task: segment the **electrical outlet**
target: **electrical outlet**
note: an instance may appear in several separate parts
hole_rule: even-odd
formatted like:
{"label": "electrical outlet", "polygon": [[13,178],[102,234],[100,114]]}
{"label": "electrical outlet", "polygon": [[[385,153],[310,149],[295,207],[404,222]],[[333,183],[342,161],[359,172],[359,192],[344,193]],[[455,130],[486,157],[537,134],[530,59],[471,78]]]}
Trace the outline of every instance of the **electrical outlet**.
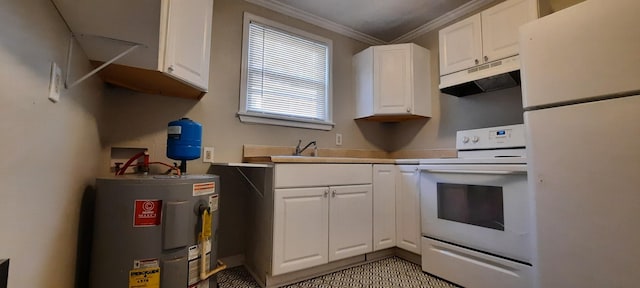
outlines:
{"label": "electrical outlet", "polygon": [[342,145],[342,134],[338,133],[336,135],[336,145],[338,146]]}
{"label": "electrical outlet", "polygon": [[48,98],[53,102],[56,103],[60,100],[60,96],[62,88],[62,72],[60,67],[54,62],[52,62],[51,67],[50,79],[49,88],[49,94]]}
{"label": "electrical outlet", "polygon": [[203,147],[203,156],[202,158],[204,163],[214,163],[214,147]]}

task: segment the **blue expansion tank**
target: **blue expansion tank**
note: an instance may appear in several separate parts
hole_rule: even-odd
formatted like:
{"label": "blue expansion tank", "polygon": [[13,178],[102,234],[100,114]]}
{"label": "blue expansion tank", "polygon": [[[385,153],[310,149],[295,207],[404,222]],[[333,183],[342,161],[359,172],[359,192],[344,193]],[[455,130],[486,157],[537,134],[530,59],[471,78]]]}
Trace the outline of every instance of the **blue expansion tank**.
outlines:
{"label": "blue expansion tank", "polygon": [[183,118],[169,123],[168,122],[167,137],[167,157],[174,160],[192,160],[200,158],[201,154],[202,132],[202,125],[188,118]]}

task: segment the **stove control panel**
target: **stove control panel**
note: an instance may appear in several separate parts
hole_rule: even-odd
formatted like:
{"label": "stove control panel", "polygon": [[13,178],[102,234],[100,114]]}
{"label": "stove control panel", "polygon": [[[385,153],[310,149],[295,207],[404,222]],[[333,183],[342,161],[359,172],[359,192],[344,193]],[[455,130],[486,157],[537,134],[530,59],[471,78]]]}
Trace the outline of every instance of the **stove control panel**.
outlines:
{"label": "stove control panel", "polygon": [[506,148],[518,148],[525,147],[524,124],[516,124],[518,125],[513,125],[493,127],[469,130],[462,130],[457,132],[456,143],[456,149],[461,150],[495,149]]}

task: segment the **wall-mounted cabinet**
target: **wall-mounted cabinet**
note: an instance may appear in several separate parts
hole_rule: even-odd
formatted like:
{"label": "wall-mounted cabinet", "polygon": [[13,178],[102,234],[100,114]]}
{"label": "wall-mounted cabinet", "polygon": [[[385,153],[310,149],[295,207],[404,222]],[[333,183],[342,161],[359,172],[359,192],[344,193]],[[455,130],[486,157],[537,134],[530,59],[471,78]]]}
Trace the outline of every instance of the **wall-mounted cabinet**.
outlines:
{"label": "wall-mounted cabinet", "polygon": [[440,76],[445,75],[518,54],[518,27],[525,23],[537,18],[537,0],[510,0],[499,4],[440,30],[439,34],[440,66]]}
{"label": "wall-mounted cabinet", "polygon": [[135,45],[140,45],[130,53],[103,69],[99,74],[104,81],[119,86],[146,93],[197,99],[203,96],[208,89],[213,0],[138,0],[134,1],[120,0],[103,1],[99,0],[52,0],[70,27],[80,45],[95,67],[109,61],[122,52]]}
{"label": "wall-mounted cabinet", "polygon": [[409,119],[431,117],[431,83],[429,74],[430,68],[430,51],[412,43],[403,44],[372,46],[353,56],[354,83],[357,102],[356,119],[365,119],[386,122],[395,122]]}
{"label": "wall-mounted cabinet", "polygon": [[440,89],[444,93],[460,97],[514,87],[520,85],[520,68],[518,38],[518,30],[521,25],[537,18],[538,14],[537,0],[507,0],[470,17],[455,23],[439,31]]}

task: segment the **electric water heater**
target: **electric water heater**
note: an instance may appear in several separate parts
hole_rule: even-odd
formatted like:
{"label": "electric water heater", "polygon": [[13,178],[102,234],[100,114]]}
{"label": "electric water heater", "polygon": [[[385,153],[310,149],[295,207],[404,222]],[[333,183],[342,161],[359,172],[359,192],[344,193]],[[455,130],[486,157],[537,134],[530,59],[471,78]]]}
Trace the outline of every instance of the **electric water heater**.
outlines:
{"label": "electric water heater", "polygon": [[217,238],[218,216],[219,177],[214,175],[124,175],[97,179],[90,279],[91,288],[213,288],[217,287],[214,274],[225,267],[223,263],[217,261]]}

